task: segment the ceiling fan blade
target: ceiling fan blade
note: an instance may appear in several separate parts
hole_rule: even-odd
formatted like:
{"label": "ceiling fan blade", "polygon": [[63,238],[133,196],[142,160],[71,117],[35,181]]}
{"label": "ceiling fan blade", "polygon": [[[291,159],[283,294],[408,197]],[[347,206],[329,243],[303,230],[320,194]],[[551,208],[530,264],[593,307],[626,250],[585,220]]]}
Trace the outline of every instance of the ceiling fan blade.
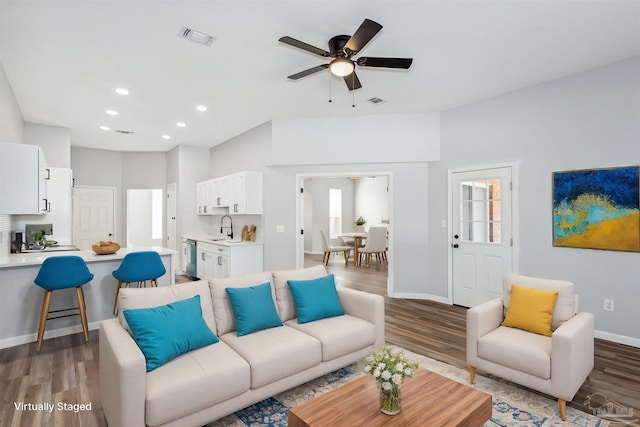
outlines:
{"label": "ceiling fan blade", "polygon": [[348,51],[348,54],[352,55],[360,51],[383,27],[378,23],[366,18],[360,26],[345,45],[344,47],[345,51]]}
{"label": "ceiling fan blade", "polygon": [[329,52],[317,47],[311,45],[288,36],[284,36],[279,39],[280,42],[284,43],[289,45],[306,51],[317,55],[325,57],[329,57]]}
{"label": "ceiling fan blade", "polygon": [[350,74],[346,76],[343,77],[346,84],[350,92],[356,89],[360,89],[362,86],[355,72],[355,71]]}
{"label": "ceiling fan blade", "polygon": [[294,80],[296,80],[307,76],[324,70],[328,68],[329,64],[321,64],[323,65],[316,66],[308,69],[289,76],[287,78]]}
{"label": "ceiling fan blade", "polygon": [[411,66],[413,59],[411,58],[397,58],[375,57],[359,57],[356,62],[359,66],[376,67],[392,68],[407,69]]}

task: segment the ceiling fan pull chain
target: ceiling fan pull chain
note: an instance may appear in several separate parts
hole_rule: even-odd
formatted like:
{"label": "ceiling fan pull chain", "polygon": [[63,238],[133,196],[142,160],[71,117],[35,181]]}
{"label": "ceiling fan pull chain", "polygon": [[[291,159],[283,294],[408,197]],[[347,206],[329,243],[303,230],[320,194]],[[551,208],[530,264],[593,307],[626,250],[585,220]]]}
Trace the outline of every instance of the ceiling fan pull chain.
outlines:
{"label": "ceiling fan pull chain", "polygon": [[352,92],[352,107],[355,108],[355,73],[354,71],[352,74],[352,86],[354,89],[350,92]]}
{"label": "ceiling fan pull chain", "polygon": [[328,102],[330,103],[332,102],[331,77],[331,73],[329,69],[327,69],[328,71],[328,76],[329,94],[329,98]]}

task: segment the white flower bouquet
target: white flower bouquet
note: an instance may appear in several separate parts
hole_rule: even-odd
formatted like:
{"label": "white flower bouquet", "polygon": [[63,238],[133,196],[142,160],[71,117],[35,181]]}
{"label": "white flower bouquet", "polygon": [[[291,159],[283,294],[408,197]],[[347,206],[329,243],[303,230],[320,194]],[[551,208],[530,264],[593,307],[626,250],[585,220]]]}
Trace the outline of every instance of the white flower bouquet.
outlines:
{"label": "white flower bouquet", "polygon": [[410,378],[414,376],[415,372],[418,367],[418,363],[406,357],[403,350],[396,347],[388,346],[376,351],[362,360],[364,372],[373,375],[380,391],[380,408],[382,412],[390,415],[397,414],[400,410],[400,386],[406,378]]}

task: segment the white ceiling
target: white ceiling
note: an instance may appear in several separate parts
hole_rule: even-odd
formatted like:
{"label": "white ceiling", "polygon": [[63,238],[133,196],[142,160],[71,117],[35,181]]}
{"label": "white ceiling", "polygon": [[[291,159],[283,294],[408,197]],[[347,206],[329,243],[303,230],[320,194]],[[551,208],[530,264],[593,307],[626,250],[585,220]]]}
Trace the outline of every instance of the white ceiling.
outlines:
{"label": "white ceiling", "polygon": [[[70,128],[72,145],[126,151],[166,151],[179,144],[213,146],[271,119],[389,113],[441,111],[563,76],[640,55],[640,1],[596,1],[427,1],[211,0],[207,1],[77,0],[58,1],[0,0],[0,59],[25,121]],[[327,40],[336,34],[352,34],[365,17],[383,24],[383,30],[361,51],[362,56],[414,57],[411,70],[358,69],[363,88],[350,94],[342,80],[322,73],[291,82],[285,76],[329,61],[278,42],[284,34],[327,50]],[[210,48],[177,37],[183,24],[217,37]],[[365,101],[374,96],[387,101],[376,106]],[[131,92],[124,98],[113,91],[120,86]],[[197,103],[208,106],[206,114],[194,110]],[[109,107],[120,112],[115,118],[104,113]],[[134,131],[133,136],[114,133],[115,129]],[[176,128],[176,121],[185,121],[187,128]],[[111,131],[99,131],[100,124],[109,126]],[[162,134],[171,134],[172,140],[162,140]]]}

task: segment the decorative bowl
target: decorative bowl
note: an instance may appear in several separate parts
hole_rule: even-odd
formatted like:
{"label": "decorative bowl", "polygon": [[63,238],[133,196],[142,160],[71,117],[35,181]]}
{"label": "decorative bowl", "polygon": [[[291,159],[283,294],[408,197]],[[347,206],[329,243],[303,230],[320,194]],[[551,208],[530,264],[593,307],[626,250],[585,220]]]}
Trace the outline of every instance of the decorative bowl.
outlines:
{"label": "decorative bowl", "polygon": [[120,249],[120,245],[116,243],[112,244],[106,245],[92,245],[92,249],[96,254],[100,255],[113,254],[115,253]]}

